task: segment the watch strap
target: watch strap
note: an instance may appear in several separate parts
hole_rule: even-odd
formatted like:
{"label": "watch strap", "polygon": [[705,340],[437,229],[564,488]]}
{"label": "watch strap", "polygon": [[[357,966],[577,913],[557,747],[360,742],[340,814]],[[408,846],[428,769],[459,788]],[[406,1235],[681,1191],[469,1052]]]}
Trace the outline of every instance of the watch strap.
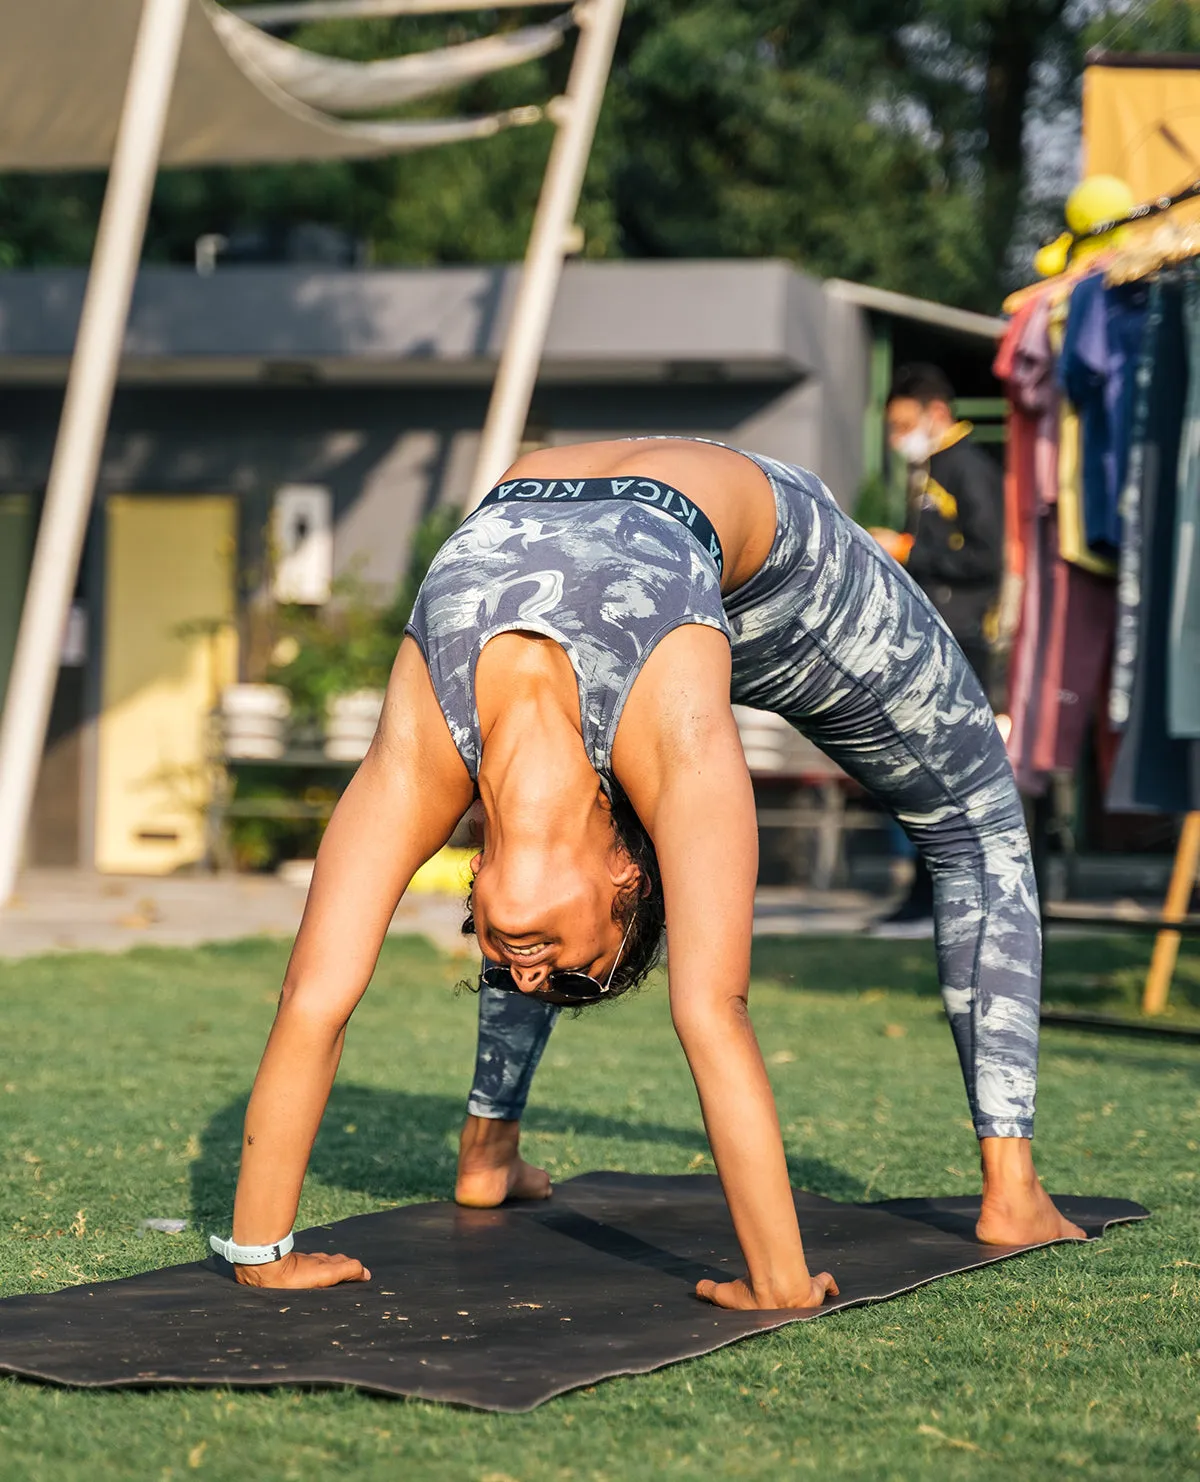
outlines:
{"label": "watch strap", "polygon": [[289,1232],[281,1241],[270,1245],[238,1245],[232,1238],[224,1239],[216,1235],[210,1236],[210,1247],[232,1265],[259,1265],[272,1263],[283,1258],[294,1248],[294,1232]]}

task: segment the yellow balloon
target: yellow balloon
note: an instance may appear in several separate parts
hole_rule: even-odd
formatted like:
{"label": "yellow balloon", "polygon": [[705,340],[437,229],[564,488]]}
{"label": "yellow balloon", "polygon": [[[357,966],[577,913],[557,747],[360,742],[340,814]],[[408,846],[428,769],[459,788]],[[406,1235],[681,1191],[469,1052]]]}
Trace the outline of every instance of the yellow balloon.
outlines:
{"label": "yellow balloon", "polygon": [[1075,234],[1081,234],[1102,223],[1125,217],[1136,203],[1130,188],[1123,180],[1111,175],[1102,174],[1088,177],[1075,187],[1067,199],[1065,213],[1067,224]]}
{"label": "yellow balloon", "polygon": [[1042,246],[1036,254],[1034,260],[1035,270],[1043,277],[1057,276],[1065,271],[1073,238],[1070,233],[1064,233],[1054,241]]}

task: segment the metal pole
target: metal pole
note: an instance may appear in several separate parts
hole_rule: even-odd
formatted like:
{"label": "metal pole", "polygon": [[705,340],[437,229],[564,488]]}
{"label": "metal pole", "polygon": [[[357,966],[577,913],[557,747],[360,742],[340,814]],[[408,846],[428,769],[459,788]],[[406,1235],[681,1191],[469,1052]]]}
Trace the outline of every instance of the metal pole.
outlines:
{"label": "metal pole", "polygon": [[473,510],[515,457],[525,425],[565,257],[570,246],[577,206],[624,8],[624,0],[589,0],[578,12],[580,34],[565,95],[552,103],[549,115],[558,126],[542,186],[520,282],[485,421],[468,504]]}
{"label": "metal pole", "polygon": [[0,730],[0,905],[13,894],[54,691],[61,641],[70,605],[112,401],[122,343],[190,0],[144,0],[67,386]]}

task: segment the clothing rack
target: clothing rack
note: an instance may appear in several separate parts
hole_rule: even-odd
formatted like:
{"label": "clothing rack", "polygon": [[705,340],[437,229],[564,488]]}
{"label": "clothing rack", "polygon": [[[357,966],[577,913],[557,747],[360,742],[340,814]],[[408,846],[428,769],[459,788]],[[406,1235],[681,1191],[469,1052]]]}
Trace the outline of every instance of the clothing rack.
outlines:
{"label": "clothing rack", "polygon": [[[1111,916],[1079,916],[1063,911],[1048,911],[1043,917],[1044,926],[1131,932],[1153,932],[1156,938],[1142,996],[1142,1011],[1148,1018],[1164,1013],[1183,935],[1200,935],[1200,917],[1188,917],[1188,908],[1200,874],[1200,811],[1185,814],[1162,914],[1155,919],[1133,920]],[[1071,293],[1080,280],[1102,271],[1110,285],[1149,278],[1169,264],[1200,255],[1200,230],[1191,225],[1173,236],[1171,227],[1139,236],[1127,246],[1116,246],[1078,258],[1063,273],[1010,295],[1003,307],[1012,315],[1043,295]],[[1124,215],[1072,234],[1071,249],[1085,242],[1103,238],[1125,226],[1139,225],[1165,215],[1180,205],[1200,199],[1199,176],[1181,190],[1140,203]]]}
{"label": "clothing rack", "polygon": [[[1138,204],[1127,214],[1098,224],[1082,232],[1071,234],[1071,250],[1081,243],[1102,237],[1124,226],[1139,224],[1166,214],[1176,207],[1189,201],[1200,199],[1200,176],[1178,192]],[[1012,314],[1024,303],[1044,292],[1061,288],[1094,271],[1105,263],[1105,257],[1098,253],[1080,262],[1071,263],[1063,273],[1017,290],[1007,296],[1003,304],[1004,312]]]}
{"label": "clothing rack", "polygon": [[[1182,934],[1197,929],[1184,923],[1194,886],[1200,877],[1200,811],[1186,815],[1178,843],[1170,882],[1143,992],[1142,1010],[1148,1017],[1164,1013],[1177,960]],[[1124,224],[1146,220],[1166,213],[1182,203],[1200,197],[1200,177],[1178,193],[1139,205],[1120,221],[1102,224],[1081,236],[1100,236]]]}

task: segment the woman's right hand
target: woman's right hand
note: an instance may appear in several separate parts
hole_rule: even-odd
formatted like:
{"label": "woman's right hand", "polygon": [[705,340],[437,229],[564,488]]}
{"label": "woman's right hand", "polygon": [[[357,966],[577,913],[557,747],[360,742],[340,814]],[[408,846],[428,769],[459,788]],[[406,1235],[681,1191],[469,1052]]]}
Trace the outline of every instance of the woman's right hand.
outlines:
{"label": "woman's right hand", "polygon": [[235,1279],[241,1284],[254,1287],[288,1289],[313,1289],[333,1286],[343,1282],[371,1280],[371,1274],[358,1259],[341,1254],[334,1255],[323,1253],[302,1254],[294,1250],[278,1261],[260,1265],[235,1265]]}

